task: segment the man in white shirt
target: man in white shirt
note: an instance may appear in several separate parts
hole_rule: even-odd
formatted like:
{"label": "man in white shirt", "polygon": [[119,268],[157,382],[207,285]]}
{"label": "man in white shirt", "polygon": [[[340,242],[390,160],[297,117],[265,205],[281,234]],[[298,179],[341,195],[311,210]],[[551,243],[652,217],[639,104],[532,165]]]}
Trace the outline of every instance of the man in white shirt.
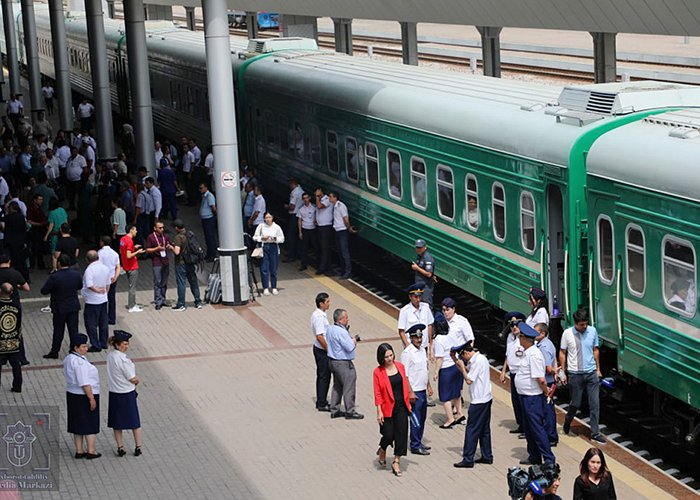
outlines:
{"label": "man in white shirt", "polygon": [[328,196],[326,196],[321,188],[317,188],[315,192],[316,217],[318,248],[319,246],[319,256],[316,275],[325,274],[332,275],[333,273],[330,267],[330,257],[331,243],[333,235],[333,206],[330,201]]}
{"label": "man in white shirt", "polygon": [[524,429],[522,421],[522,412],[521,401],[515,388],[515,379],[521,359],[524,355],[524,350],[520,345],[518,338],[519,332],[517,325],[520,321],[525,321],[525,315],[517,311],[507,312],[504,319],[505,327],[502,333],[507,335],[506,342],[506,360],[503,365],[500,376],[500,383],[505,384],[507,379],[510,378],[510,383],[511,401],[517,426],[508,432],[512,434],[519,434],[522,439],[524,436]]}
{"label": "man in white shirt", "polygon": [[311,204],[311,196],[307,193],[302,194],[302,205],[300,206],[296,216],[297,224],[298,237],[300,241],[300,249],[301,265],[298,270],[302,271],[307,269],[309,250],[313,249],[315,255],[318,256],[316,221],[316,207]]}
{"label": "man in white shirt", "polygon": [[205,158],[204,162],[204,166],[205,170],[208,180],[208,185],[212,187],[212,191],[215,191],[214,173],[215,171],[214,160],[214,156],[210,149]]}
{"label": "man in white shirt", "polygon": [[540,465],[544,459],[544,463],[555,463],[556,459],[551,450],[550,442],[546,430],[546,410],[547,398],[551,396],[545,377],[545,362],[542,354],[535,344],[535,340],[539,335],[538,331],[523,322],[517,324],[520,333],[519,340],[521,347],[525,350],[515,378],[515,385],[521,400],[523,425],[527,442],[528,458],[519,462],[524,465]]}
{"label": "man in white shirt", "polygon": [[347,207],[339,198],[337,192],[331,192],[329,195],[329,200],[333,207],[333,228],[335,232],[337,246],[340,259],[341,273],[340,279],[347,279],[351,277],[352,266],[349,245],[349,234],[355,232],[349,221],[349,215]]}
{"label": "man in white shirt", "polygon": [[192,166],[200,166],[202,159],[202,154],[201,150],[197,145],[196,141],[194,139],[190,139],[189,144],[189,149],[193,156],[194,161]]}
{"label": "man in white shirt", "polygon": [[297,215],[302,203],[303,190],[296,178],[291,178],[289,182],[290,191],[289,202],[283,206],[288,212],[288,219],[287,236],[285,241],[287,248],[287,256],[284,262],[290,262],[296,260],[300,255],[300,249],[298,233],[298,226]]}
{"label": "man in white shirt", "polygon": [[427,325],[427,335],[423,335],[421,346],[423,349],[428,348],[428,352],[432,354],[432,338],[434,318],[432,312],[427,304],[421,301],[423,290],[423,283],[415,283],[408,289],[409,303],[400,310],[398,321],[398,332],[404,347],[408,347],[409,343],[406,333],[412,326],[418,324]]}
{"label": "man in white shirt", "polygon": [[111,272],[111,276],[110,285],[107,296],[108,300],[108,325],[116,325],[116,293],[117,281],[120,276],[121,270],[119,254],[111,248],[112,238],[108,236],[103,236],[99,242],[100,247],[98,251],[98,256],[99,262],[106,266]]}
{"label": "man in white shirt", "polygon": [[313,352],[316,365],[316,410],[323,412],[330,412],[330,405],[327,398],[330,385],[331,374],[326,350],[327,346],[325,338],[325,334],[329,324],[327,316],[327,312],[330,307],[330,296],[326,293],[322,292],[317,295],[315,300],[316,308],[311,316],[311,326],[314,337]]}
{"label": "man in white shirt", "polygon": [[264,221],[264,215],[266,211],[266,203],[262,193],[262,186],[256,184],[255,189],[255,199],[253,208],[253,212],[248,221],[248,225],[253,231],[260,224]]}
{"label": "man in white shirt", "polygon": [[[463,460],[453,465],[457,468],[473,468],[475,464],[493,464],[490,426],[492,401],[493,399],[490,378],[490,368],[488,360],[484,355],[474,350],[472,341],[452,348],[451,355],[461,373],[469,387],[470,395],[470,402],[463,449]],[[480,458],[474,460],[477,444],[480,448],[481,454]]]}
{"label": "man in white shirt", "polygon": [[66,196],[69,202],[69,210],[75,210],[75,200],[79,191],[79,183],[82,176],[87,169],[87,163],[84,157],[78,154],[78,150],[74,145],[71,149],[71,155],[66,164]]}
{"label": "man in white shirt", "polygon": [[5,201],[8,197],[10,193],[9,186],[4,177],[4,176],[0,175],[0,205],[4,206],[5,205]]}
{"label": "man in white shirt", "polygon": [[92,127],[92,117],[94,113],[95,109],[93,105],[89,102],[87,98],[84,98],[82,102],[78,106],[77,113],[80,120],[81,130],[85,131],[89,131]]}
{"label": "man in white shirt", "polygon": [[48,148],[45,153],[47,162],[44,166],[44,170],[47,175],[47,179],[53,184],[52,180],[57,182],[60,177],[61,161],[59,157],[55,155],[52,149]]}
{"label": "man in white shirt", "polygon": [[160,166],[160,161],[163,157],[163,152],[161,148],[161,145],[159,141],[156,141],[154,147],[155,164],[158,166],[159,164]]}
{"label": "man in white shirt", "polygon": [[162,209],[162,194],[159,188],[155,184],[155,180],[150,175],[144,179],[144,185],[147,191],[150,196],[153,207],[153,211],[151,215],[151,220],[150,224],[153,225],[156,221],[160,220],[160,216]]}
{"label": "man in white shirt", "polygon": [[423,438],[427,413],[427,397],[432,397],[433,391],[429,381],[427,352],[422,347],[424,332],[428,328],[423,324],[414,324],[406,331],[410,338],[410,344],[405,348],[400,357],[400,361],[404,366],[410,389],[415,397],[411,399],[412,413],[410,420],[411,429],[410,444],[411,453],[421,455],[429,455],[430,447],[423,444]]}
{"label": "man in white shirt", "polygon": [[86,255],[88,266],[83,275],[83,288],[81,292],[85,302],[84,313],[84,321],[86,330],[90,340],[89,352],[99,352],[103,349],[107,349],[108,331],[108,293],[112,280],[112,271],[106,266],[100,262],[97,251],[91,249]]}
{"label": "man in white shirt", "polygon": [[16,94],[12,94],[7,104],[7,113],[10,119],[15,130],[18,130],[19,122],[23,114],[23,105],[21,101]]}
{"label": "man in white shirt", "polygon": [[41,89],[45,102],[46,109],[49,115],[52,115],[54,110],[54,94],[55,92],[53,88],[50,83],[46,83]]}

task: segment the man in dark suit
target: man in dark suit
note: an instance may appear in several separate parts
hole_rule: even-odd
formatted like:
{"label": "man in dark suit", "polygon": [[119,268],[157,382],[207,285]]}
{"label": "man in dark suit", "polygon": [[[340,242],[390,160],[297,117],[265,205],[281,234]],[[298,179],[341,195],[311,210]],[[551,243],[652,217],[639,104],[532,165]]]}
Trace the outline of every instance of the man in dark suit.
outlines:
{"label": "man in dark suit", "polygon": [[63,341],[66,325],[71,341],[78,333],[80,304],[77,293],[83,288],[82,279],[79,271],[70,268],[70,257],[65,254],[61,254],[58,259],[58,270],[49,276],[41,290],[42,294],[51,296],[51,308],[53,315],[53,334],[51,351],[42,357],[46,359],[57,359]]}

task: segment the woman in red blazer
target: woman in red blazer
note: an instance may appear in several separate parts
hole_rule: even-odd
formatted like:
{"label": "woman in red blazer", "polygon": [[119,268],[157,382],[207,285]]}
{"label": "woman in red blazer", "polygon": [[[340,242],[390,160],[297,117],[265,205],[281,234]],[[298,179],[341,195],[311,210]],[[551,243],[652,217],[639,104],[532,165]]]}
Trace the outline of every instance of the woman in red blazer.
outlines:
{"label": "woman in red blazer", "polygon": [[416,399],[409,386],[404,367],[400,362],[396,362],[393,348],[387,343],[382,343],[377,349],[377,360],[379,365],[374,371],[373,383],[378,422],[380,426],[381,440],[377,451],[379,466],[386,466],[386,450],[389,445],[393,446],[394,452],[394,459],[392,465],[392,472],[397,476],[401,476],[400,457],[407,455],[408,429],[408,420],[411,410],[410,399]]}

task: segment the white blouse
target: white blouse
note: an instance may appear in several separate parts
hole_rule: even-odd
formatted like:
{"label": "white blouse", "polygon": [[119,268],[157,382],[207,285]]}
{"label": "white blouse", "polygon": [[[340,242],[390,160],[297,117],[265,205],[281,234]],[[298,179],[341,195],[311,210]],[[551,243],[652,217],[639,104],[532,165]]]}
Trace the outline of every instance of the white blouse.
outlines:
{"label": "white blouse", "polygon": [[100,394],[99,370],[84,357],[72,351],[64,360],[64,374],[66,382],[66,391],[73,394],[85,395],[83,386],[91,385],[93,394]]}
{"label": "white blouse", "polygon": [[136,387],[130,380],[136,376],[135,367],[134,363],[124,353],[115,349],[110,351],[107,357],[107,364],[108,386],[110,392],[115,393],[128,393],[134,391]]}

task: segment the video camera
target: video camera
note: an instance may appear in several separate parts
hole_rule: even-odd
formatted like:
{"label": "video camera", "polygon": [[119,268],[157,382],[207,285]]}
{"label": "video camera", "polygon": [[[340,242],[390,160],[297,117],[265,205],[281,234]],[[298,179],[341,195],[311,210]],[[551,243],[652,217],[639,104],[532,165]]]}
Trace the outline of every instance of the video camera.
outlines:
{"label": "video camera", "polygon": [[532,492],[536,497],[545,495],[544,491],[552,485],[560,475],[560,468],[559,464],[551,463],[546,463],[543,465],[532,465],[527,471],[520,467],[513,467],[509,468],[507,473],[508,493],[511,499],[516,500],[520,500],[525,499],[528,492]]}

